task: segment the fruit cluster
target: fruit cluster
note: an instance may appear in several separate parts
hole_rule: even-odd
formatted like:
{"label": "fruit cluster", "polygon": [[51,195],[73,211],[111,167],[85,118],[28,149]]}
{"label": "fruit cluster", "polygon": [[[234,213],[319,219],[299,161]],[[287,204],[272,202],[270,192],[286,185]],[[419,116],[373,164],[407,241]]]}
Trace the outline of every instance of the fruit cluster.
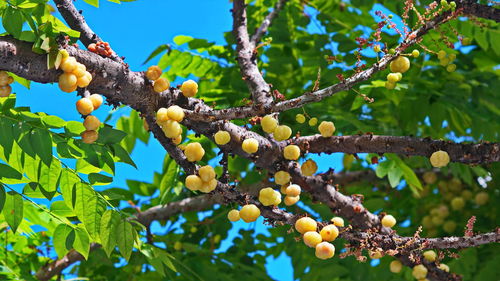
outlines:
{"label": "fruit cluster", "polygon": [[160,77],[162,73],[162,71],[158,66],[154,65],[155,66],[150,66],[147,70],[145,74],[148,79],[154,81],[153,84],[153,88],[155,92],[160,93],[166,90],[170,87],[170,83],[166,78],[162,77]]}
{"label": "fruit cluster", "polygon": [[455,71],[457,66],[452,62],[456,59],[456,55],[454,54],[447,54],[444,50],[440,50],[437,55],[437,56],[440,61],[440,65],[447,68],[445,69],[449,72],[453,72]]}
{"label": "fruit cluster", "polygon": [[265,206],[278,206],[281,202],[281,196],[280,192],[276,191],[272,188],[271,187],[267,187],[260,190],[258,200]]}
{"label": "fruit cluster", "polygon": [[322,227],[319,233],[317,231],[318,226],[317,222],[313,219],[308,217],[304,217],[297,220],[295,224],[295,228],[298,232],[302,234],[303,241],[308,247],[315,248],[315,254],[317,258],[322,259],[328,259],[333,257],[335,253],[335,248],[333,244],[329,243],[333,241],[337,238],[339,234],[339,230],[335,224],[329,224]]}
{"label": "fruit cluster", "polygon": [[83,88],[87,87],[90,83],[92,79],[92,75],[86,69],[85,65],[77,62],[75,58],[70,56],[66,50],[60,50],[58,55],[58,59],[55,65],[57,69],[61,69],[64,73],[59,76],[58,84],[61,90],[68,93],[75,91],[78,87]]}
{"label": "fruit cluster", "polygon": [[244,222],[248,223],[256,221],[257,219],[260,215],[260,210],[256,205],[252,204],[248,204],[243,206],[240,210],[240,211],[234,209],[229,212],[228,214],[228,218],[231,222],[235,222],[239,220],[241,218]]}
{"label": "fruit cluster", "polygon": [[0,97],[8,97],[10,94],[12,90],[11,86],[9,85],[12,84],[14,81],[15,80],[4,71],[0,71]]}
{"label": "fruit cluster", "polygon": [[[407,57],[403,56],[398,56],[397,58],[393,60],[390,64],[390,68],[391,72],[387,76],[387,80],[384,86],[388,89],[393,89],[396,87],[396,83],[401,80],[403,76],[402,74],[410,69],[410,61]],[[418,50],[414,50],[417,51],[414,55],[418,56],[419,55]]]}
{"label": "fruit cluster", "polygon": [[190,175],[186,177],[185,184],[187,188],[193,191],[200,191],[206,193],[208,193],[216,189],[217,183],[216,174],[212,166],[207,165],[202,167],[198,171],[198,175]]}
{"label": "fruit cluster", "polygon": [[166,137],[172,139],[173,143],[177,145],[181,143],[182,139],[182,134],[183,130],[180,124],[184,118],[184,112],[182,108],[178,106],[174,105],[167,108],[160,108],[157,112],[156,116],[156,120],[157,124],[161,127]]}
{"label": "fruit cluster", "polygon": [[274,176],[276,184],[281,185],[281,189],[280,190],[282,194],[286,195],[284,199],[284,202],[286,206],[290,206],[296,204],[300,199],[300,195],[301,191],[300,186],[293,184],[290,183],[291,179],[291,177],[289,173],[285,171],[277,171]]}
{"label": "fruit cluster", "polygon": [[110,47],[109,43],[108,42],[104,42],[100,41],[98,42],[89,44],[87,48],[88,48],[89,51],[100,55],[105,57],[109,57],[113,55],[114,52],[113,51]]}
{"label": "fruit cluster", "polygon": [[[301,124],[305,123],[306,119],[306,116],[303,114],[296,114],[296,121],[300,124]],[[317,125],[318,119],[315,117],[313,117],[309,119],[308,124],[312,127]]]}
{"label": "fruit cluster", "polygon": [[101,124],[98,118],[90,114],[101,106],[103,102],[102,96],[98,94],[93,94],[88,97],[84,97],[77,101],[76,106],[77,111],[82,115],[86,116],[84,120],[83,124],[86,130],[81,134],[82,140],[84,143],[91,144],[95,142],[98,138],[98,133],[97,131]]}
{"label": "fruit cluster", "polygon": [[288,140],[287,139],[291,137],[292,132],[291,128],[289,126],[285,125],[279,125],[279,124],[278,120],[271,115],[267,115],[262,118],[261,123],[262,128],[264,132],[271,134],[272,133],[274,138],[278,141]]}

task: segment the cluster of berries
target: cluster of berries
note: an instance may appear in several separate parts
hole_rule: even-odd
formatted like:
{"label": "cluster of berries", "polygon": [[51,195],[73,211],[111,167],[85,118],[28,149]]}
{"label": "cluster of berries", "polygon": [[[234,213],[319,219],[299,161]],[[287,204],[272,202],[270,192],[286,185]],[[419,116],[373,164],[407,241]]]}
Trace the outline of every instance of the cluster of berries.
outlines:
{"label": "cluster of berries", "polygon": [[15,80],[4,71],[0,71],[0,97],[8,97],[10,94],[12,90],[11,86],[9,85],[12,84],[14,81]]}

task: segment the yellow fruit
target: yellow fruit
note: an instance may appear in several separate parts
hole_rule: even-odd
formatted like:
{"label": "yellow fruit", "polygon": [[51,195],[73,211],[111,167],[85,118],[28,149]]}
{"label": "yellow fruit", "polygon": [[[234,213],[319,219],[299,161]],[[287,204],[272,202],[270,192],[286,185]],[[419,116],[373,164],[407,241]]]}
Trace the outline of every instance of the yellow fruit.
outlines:
{"label": "yellow fruit", "polygon": [[387,76],[387,81],[390,83],[395,83],[399,81],[402,76],[398,75],[398,73],[389,73]]}
{"label": "yellow fruit", "polygon": [[86,66],[80,63],[77,63],[77,67],[71,72],[77,77],[81,77],[85,75],[87,71],[86,70]]}
{"label": "yellow fruit", "polygon": [[286,195],[286,189],[288,186],[288,184],[284,185],[283,184],[280,188],[280,193],[283,193],[281,194]]}
{"label": "yellow fruit", "polygon": [[269,187],[260,190],[259,195],[259,201],[265,206],[278,205],[281,201],[281,197],[280,193]]}
{"label": "yellow fruit", "polygon": [[450,268],[449,270],[449,266],[445,265],[447,264],[442,263],[437,267],[440,269],[446,272],[449,272]]}
{"label": "yellow fruit", "polygon": [[318,121],[319,120],[315,117],[314,117],[310,119],[308,123],[310,126],[316,126],[316,125]]}
{"label": "yellow fruit", "polygon": [[300,156],[300,149],[298,146],[294,145],[289,145],[285,147],[283,152],[284,156],[285,159],[290,160],[297,160]]}
{"label": "yellow fruit", "polygon": [[426,184],[433,184],[437,181],[437,177],[436,173],[432,172],[425,172],[422,176],[423,179]]}
{"label": "yellow fruit", "polygon": [[461,197],[454,197],[450,203],[453,210],[462,210],[465,205],[465,200]]}
{"label": "yellow fruit", "polygon": [[450,72],[454,72],[456,70],[457,66],[456,64],[449,64],[446,68],[447,71]]}
{"label": "yellow fruit", "polygon": [[453,61],[456,59],[456,54],[451,54],[448,56],[451,63]]}
{"label": "yellow fruit", "polygon": [[477,193],[474,199],[475,203],[479,205],[484,205],[488,202],[489,198],[489,196],[487,192],[481,192]]}
{"label": "yellow fruit", "polygon": [[396,87],[396,83],[392,83],[388,81],[386,81],[385,84],[385,88],[391,90],[395,88]]}
{"label": "yellow fruit", "polygon": [[198,91],[198,85],[195,81],[191,80],[186,80],[188,81],[183,82],[180,89],[184,96],[187,97],[191,97],[195,96]]}
{"label": "yellow fruit", "polygon": [[85,119],[83,123],[83,124],[86,129],[86,130],[90,131],[94,130],[94,131],[98,129],[101,123],[98,118],[92,115],[88,115]]}
{"label": "yellow fruit", "polygon": [[77,68],[78,64],[75,58],[73,57],[68,57],[65,59],[63,59],[59,67],[65,72],[68,73],[72,72]]}
{"label": "yellow fruit", "polygon": [[370,258],[373,259],[378,259],[382,258],[383,255],[382,252],[378,251],[374,251],[370,250],[369,253]]}
{"label": "yellow fruit", "polygon": [[284,125],[280,125],[275,128],[273,135],[275,139],[275,140],[280,141],[286,140],[291,136],[292,132],[291,128],[288,126]]}
{"label": "yellow fruit", "polygon": [[318,129],[320,133],[323,137],[331,137],[335,131],[335,127],[333,123],[333,122],[322,121],[318,127]]}
{"label": "yellow fruit", "polygon": [[90,84],[91,80],[91,76],[87,75],[88,72],[86,72],[86,74],[82,76],[77,78],[77,82],[76,83],[78,87],[83,88],[87,87]]}
{"label": "yellow fruit", "polygon": [[180,144],[182,141],[182,135],[178,135],[177,137],[173,138],[172,137],[172,142],[176,145]]}
{"label": "yellow fruit", "polygon": [[200,190],[202,186],[202,180],[199,176],[195,175],[190,175],[186,177],[185,184],[187,188],[193,191]]}
{"label": "yellow fruit", "polygon": [[174,243],[174,249],[177,251],[183,250],[182,249],[183,246],[181,242],[177,241]]}
{"label": "yellow fruit", "polygon": [[12,90],[11,86],[10,85],[6,85],[4,86],[0,86],[0,97],[8,97],[10,94]]}
{"label": "yellow fruit", "polygon": [[395,260],[390,263],[390,271],[394,273],[397,273],[401,272],[403,266],[401,262],[399,260]]}
{"label": "yellow fruit", "polygon": [[204,181],[203,180],[202,185],[200,189],[201,192],[208,193],[216,189],[218,181],[216,179],[212,179],[212,180],[206,182]]}
{"label": "yellow fruit", "polygon": [[257,219],[260,215],[260,210],[256,205],[252,204],[248,204],[244,206],[241,209],[239,213],[242,220],[248,223],[257,220]]}
{"label": "yellow fruit", "polygon": [[450,62],[451,61],[447,58],[444,58],[440,60],[440,65],[444,67],[448,66],[448,65]]}
{"label": "yellow fruit", "polygon": [[333,241],[338,237],[339,233],[339,232],[338,228],[334,225],[331,224],[326,226],[321,229],[320,234],[323,240],[323,241],[327,241],[329,242]]}
{"label": "yellow fruit", "polygon": [[403,56],[398,56],[397,58],[393,60],[390,64],[390,68],[391,72],[397,72],[404,73],[409,70],[410,66],[410,62],[408,58]]}
{"label": "yellow fruit", "polygon": [[177,121],[170,120],[166,120],[162,125],[162,129],[166,137],[171,138],[175,138],[180,135],[182,134],[182,129],[180,125]]}
{"label": "yellow fruit", "polygon": [[444,50],[440,50],[437,55],[438,59],[442,60],[443,59],[445,58],[447,54],[446,53]]}
{"label": "yellow fruit", "polygon": [[234,209],[230,211],[229,211],[227,216],[229,220],[229,221],[234,222],[238,221],[239,219],[240,221],[240,215],[238,210],[234,210]]}
{"label": "yellow fruit", "polygon": [[317,227],[317,224],[315,220],[311,218],[307,217],[303,217],[303,218],[298,219],[295,224],[295,228],[299,233],[303,234],[310,231],[316,231]]}
{"label": "yellow fruit", "polygon": [[310,159],[303,163],[301,167],[301,171],[304,176],[311,176],[316,172],[318,168],[316,162]]}
{"label": "yellow fruit", "polygon": [[81,135],[82,140],[84,143],[91,144],[95,142],[98,138],[98,133],[95,131],[84,131]]}
{"label": "yellow fruit", "polygon": [[170,87],[170,85],[169,81],[165,78],[160,78],[156,80],[155,80],[153,84],[153,87],[155,92],[160,93],[166,90]]}
{"label": "yellow fruit", "polygon": [[313,248],[317,245],[322,242],[322,236],[318,233],[315,231],[309,231],[305,233],[304,232],[303,239],[304,243],[309,247]]}
{"label": "yellow fruit", "polygon": [[88,98],[83,98],[79,100],[78,100],[76,104],[76,108],[79,113],[83,115],[89,115],[94,109],[92,101]]}
{"label": "yellow fruit", "polygon": [[419,50],[414,50],[412,51],[412,55],[414,58],[418,58],[420,54]]}
{"label": "yellow fruit", "polygon": [[413,268],[412,275],[417,279],[422,279],[426,278],[427,273],[428,271],[426,267],[424,265],[420,264],[421,265],[417,265]]}
{"label": "yellow fruit", "polygon": [[10,76],[9,75],[7,82],[7,84],[12,84],[14,82],[14,78]]}
{"label": "yellow fruit", "polygon": [[214,135],[214,139],[216,143],[216,144],[220,145],[224,145],[228,143],[231,139],[229,132],[220,130]]}
{"label": "yellow fruit", "polygon": [[289,173],[285,171],[279,171],[274,174],[275,182],[275,183],[279,185],[284,185],[288,183],[289,183],[291,178]]}
{"label": "yellow fruit", "polygon": [[291,184],[286,188],[285,193],[287,196],[294,197],[299,196],[301,192],[301,190],[300,186],[295,184]]}
{"label": "yellow fruit", "polygon": [[322,242],[318,244],[317,244],[315,248],[315,253],[316,257],[323,260],[328,259],[333,257],[335,253],[335,246],[330,243],[326,242]]}
{"label": "yellow fruit", "polygon": [[74,74],[68,73],[64,73],[59,76],[59,81],[58,79],[59,86],[61,89],[65,89],[73,87],[76,85],[77,85],[77,78]]}
{"label": "yellow fruit", "polygon": [[301,124],[303,124],[306,120],[305,116],[302,114],[297,114],[296,117],[296,121]]}
{"label": "yellow fruit", "polygon": [[89,96],[89,98],[92,102],[94,109],[95,110],[96,110],[102,105],[103,101],[103,99],[101,95],[97,94],[93,94]]}
{"label": "yellow fruit", "polygon": [[257,152],[259,147],[259,144],[257,140],[253,138],[248,138],[243,141],[242,146],[243,151],[250,154]]}
{"label": "yellow fruit", "polygon": [[300,196],[293,197],[289,196],[285,196],[284,201],[284,202],[286,206],[290,206],[295,204],[300,200]]}
{"label": "yellow fruit", "polygon": [[161,125],[165,123],[165,122],[169,120],[166,108],[161,108],[157,110],[156,116],[157,124]]}
{"label": "yellow fruit", "polygon": [[378,53],[379,51],[380,53],[381,49],[380,45],[374,45],[373,50],[373,51]]}
{"label": "yellow fruit", "polygon": [[190,143],[185,147],[184,152],[185,155],[189,162],[190,161],[191,162],[200,161],[203,157],[205,153],[204,149],[203,148],[200,143],[194,142],[195,143]]}
{"label": "yellow fruit", "polygon": [[206,165],[206,166],[201,167],[198,171],[199,176],[201,177],[202,181],[207,182],[215,178],[216,175],[214,169],[210,165]]}
{"label": "yellow fruit", "polygon": [[13,78],[8,75],[7,72],[3,71],[0,71],[0,86],[4,86],[12,83],[13,79]]}
{"label": "yellow fruit", "polygon": [[167,110],[167,114],[169,119],[179,122],[182,122],[183,119],[185,114],[184,113],[183,109],[181,107],[174,105],[175,106],[170,106]]}
{"label": "yellow fruit", "polygon": [[437,167],[438,168],[446,166],[449,163],[450,159],[448,154],[446,151],[442,151],[440,150],[433,153],[430,158],[430,162],[433,167]]}
{"label": "yellow fruit", "polygon": [[339,217],[334,217],[330,220],[335,226],[340,227],[344,227],[344,222],[343,218]]}
{"label": "yellow fruit", "polygon": [[432,250],[428,250],[423,253],[424,259],[425,259],[430,262],[434,262],[435,261],[437,256],[436,252],[435,252]]}
{"label": "yellow fruit", "polygon": [[391,215],[386,215],[382,218],[381,222],[384,227],[392,228],[396,223],[396,219]]}
{"label": "yellow fruit", "polygon": [[158,66],[154,65],[148,68],[146,72],[146,77],[151,80],[156,80],[161,77],[162,71]]}
{"label": "yellow fruit", "polygon": [[271,115],[267,115],[263,117],[261,121],[261,125],[264,132],[269,133],[273,133],[277,127],[278,125],[278,120],[276,119]]}

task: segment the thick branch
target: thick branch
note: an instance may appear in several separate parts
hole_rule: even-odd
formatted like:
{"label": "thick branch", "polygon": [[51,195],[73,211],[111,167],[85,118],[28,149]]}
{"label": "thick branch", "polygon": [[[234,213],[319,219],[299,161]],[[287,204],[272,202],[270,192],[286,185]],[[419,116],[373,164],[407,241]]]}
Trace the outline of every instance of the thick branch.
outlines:
{"label": "thick branch", "polygon": [[388,136],[365,135],[357,136],[336,136],[324,138],[320,135],[308,136],[300,137],[294,142],[301,147],[303,151],[308,151],[312,153],[333,153],[337,152],[352,153],[395,153],[410,156],[421,156],[430,157],[432,153],[438,150],[446,151],[450,157],[450,161],[470,164],[478,164],[496,162],[500,161],[500,143],[491,143],[487,142],[476,144],[455,143],[450,141],[433,140],[428,138],[423,138]]}
{"label": "thick branch", "polygon": [[237,45],[236,52],[237,50],[237,59],[243,79],[249,88],[254,103],[253,107],[262,110],[269,107],[273,101],[272,99],[270,87],[265,81],[256,64],[256,54],[252,45],[249,40],[249,36],[247,28],[247,21],[245,4],[245,0],[233,0],[233,32]]}
{"label": "thick branch", "polygon": [[278,0],[272,12],[267,15],[262,23],[256,31],[254,35],[252,35],[250,41],[251,45],[252,45],[254,49],[260,41],[263,35],[265,34],[275,18],[276,18],[283,7],[288,0]]}
{"label": "thick branch", "polygon": [[459,0],[457,3],[457,7],[463,9],[463,14],[467,15],[471,15],[476,17],[481,18],[492,20],[496,22],[500,22],[500,10],[494,6],[490,6],[478,4],[476,0]]}

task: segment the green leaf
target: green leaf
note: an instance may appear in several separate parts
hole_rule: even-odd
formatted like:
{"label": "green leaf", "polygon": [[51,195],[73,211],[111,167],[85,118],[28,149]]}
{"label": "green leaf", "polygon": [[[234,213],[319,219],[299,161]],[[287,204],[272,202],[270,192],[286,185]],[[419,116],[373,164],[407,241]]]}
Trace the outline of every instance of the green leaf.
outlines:
{"label": "green leaf", "polygon": [[89,253],[90,249],[90,239],[89,235],[83,225],[79,224],[74,230],[75,234],[75,238],[73,246],[74,249],[78,252],[87,260],[88,258]]}
{"label": "green leaf", "polygon": [[76,191],[75,212],[78,217],[84,224],[87,230],[92,237],[97,237],[99,233],[101,216],[105,209],[103,202],[99,199],[95,191],[91,187],[83,183],[79,183],[75,185]]}
{"label": "green leaf", "polygon": [[175,44],[180,45],[187,43],[193,40],[193,37],[189,36],[181,35],[175,36],[173,40]]}
{"label": "green leaf", "polygon": [[47,166],[50,166],[53,158],[52,155],[52,139],[48,131],[36,128],[32,132],[30,139],[33,147],[36,153]]}
{"label": "green leaf", "polygon": [[56,116],[52,115],[47,115],[49,116],[43,116],[42,118],[42,122],[47,126],[53,128],[61,128],[65,126],[66,125],[66,121]]}
{"label": "green leaf", "polygon": [[64,217],[71,217],[76,216],[72,209],[69,208],[64,201],[55,201],[51,203],[50,207],[50,211],[56,215]]}
{"label": "green leaf", "polygon": [[17,229],[23,218],[23,200],[21,194],[14,191],[7,192],[4,205],[3,212],[5,219],[15,234]]}
{"label": "green leaf", "polygon": [[89,182],[93,185],[106,185],[112,182],[113,180],[113,178],[111,177],[96,173],[90,173],[88,176],[88,178]]}
{"label": "green leaf", "polygon": [[22,178],[22,174],[13,168],[7,165],[0,163],[0,178],[5,178],[20,179]]}
{"label": "green leaf", "polygon": [[110,145],[118,143],[125,137],[126,137],[126,133],[122,131],[116,130],[109,126],[105,126],[99,130],[99,142],[102,143],[106,144],[110,144]]}
{"label": "green leaf", "polygon": [[160,183],[159,189],[160,189],[161,204],[163,204],[167,203],[171,200],[173,195],[170,191],[174,187],[178,177],[179,172],[179,168],[175,161],[173,161],[170,157],[169,159],[166,170]]}
{"label": "green leaf", "polygon": [[100,233],[100,237],[103,248],[109,258],[117,243],[117,227],[120,222],[120,215],[116,211],[110,210],[106,210],[101,218]]}
{"label": "green leaf", "polygon": [[388,171],[388,179],[391,186],[392,187],[394,188],[395,187],[399,184],[401,177],[403,174],[402,170],[398,167],[394,167]]}
{"label": "green leaf", "polygon": [[142,64],[144,65],[145,64],[162,52],[166,50],[170,50],[170,46],[165,44],[163,45],[161,45],[154,50]]}
{"label": "green leaf", "polygon": [[4,188],[2,184],[0,184],[0,213],[1,213],[5,203],[6,199],[6,193]]}
{"label": "green leaf", "polygon": [[117,243],[119,250],[123,257],[128,261],[131,255],[134,243],[135,236],[134,234],[134,230],[131,224],[128,221],[121,219],[116,227]]}
{"label": "green leaf", "polygon": [[85,2],[93,6],[98,8],[99,6],[99,0],[84,0]]}
{"label": "green leaf", "polygon": [[18,10],[8,6],[4,11],[2,18],[3,27],[4,27],[6,31],[12,35],[17,38],[21,35],[23,23],[24,23],[24,19],[22,13]]}
{"label": "green leaf", "polygon": [[76,184],[81,182],[80,178],[74,173],[71,170],[67,169],[63,169],[61,173],[60,182],[60,189],[65,203],[72,211],[75,207],[76,193]]}
{"label": "green leaf", "polygon": [[55,193],[56,193],[60,175],[61,173],[61,162],[54,160],[50,166],[50,167],[42,163],[40,164],[39,183],[43,192],[44,190],[48,199],[51,200]]}
{"label": "green leaf", "polygon": [[66,224],[61,224],[56,227],[56,228],[54,232],[53,239],[53,244],[56,252],[59,258],[60,258],[64,257],[69,250],[73,248],[73,244],[75,240],[75,232],[74,232],[72,227]]}

